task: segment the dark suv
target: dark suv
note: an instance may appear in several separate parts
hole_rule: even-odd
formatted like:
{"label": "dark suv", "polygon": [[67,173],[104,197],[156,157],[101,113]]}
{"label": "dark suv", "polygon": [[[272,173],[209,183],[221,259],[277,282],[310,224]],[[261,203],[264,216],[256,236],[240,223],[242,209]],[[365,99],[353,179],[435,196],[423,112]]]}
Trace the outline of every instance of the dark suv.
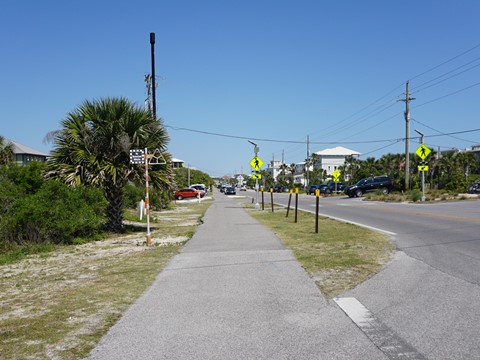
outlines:
{"label": "dark suv", "polygon": [[329,189],[332,193],[336,192],[339,193],[343,192],[343,191],[345,187],[341,182],[335,182],[331,181],[333,182],[328,182],[327,185]]}
{"label": "dark suv", "polygon": [[393,188],[393,184],[391,180],[388,176],[376,176],[374,177],[364,178],[359,181],[354,185],[348,186],[344,188],[344,193],[350,197],[359,197],[368,192],[372,192],[377,190],[381,190],[384,194],[388,194]]}

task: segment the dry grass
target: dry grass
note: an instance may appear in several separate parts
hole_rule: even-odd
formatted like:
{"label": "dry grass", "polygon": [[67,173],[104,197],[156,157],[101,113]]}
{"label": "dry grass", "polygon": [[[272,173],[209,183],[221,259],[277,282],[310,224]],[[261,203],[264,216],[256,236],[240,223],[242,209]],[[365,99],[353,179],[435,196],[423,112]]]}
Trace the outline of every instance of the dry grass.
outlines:
{"label": "dry grass", "polygon": [[294,253],[299,262],[312,277],[324,295],[330,299],[361,283],[379,271],[390,259],[393,253],[394,249],[388,237],[370,230],[326,218],[319,218],[319,232],[315,234],[315,214],[298,211],[298,223],[294,223],[294,215],[291,210],[288,219],[284,208],[277,208],[274,213],[267,211],[259,211],[251,210],[250,214],[273,230],[277,235]]}
{"label": "dry grass", "polygon": [[32,255],[17,263],[1,266],[0,291],[0,359],[78,359],[86,356],[102,336],[117,320],[121,315],[145,290],[153,281],[173,255],[177,254],[185,242],[191,238],[200,219],[208,207],[208,203],[177,206],[174,210],[153,214],[158,219],[152,226],[152,246],[145,247],[145,231],[75,246],[65,246],[46,254]]}

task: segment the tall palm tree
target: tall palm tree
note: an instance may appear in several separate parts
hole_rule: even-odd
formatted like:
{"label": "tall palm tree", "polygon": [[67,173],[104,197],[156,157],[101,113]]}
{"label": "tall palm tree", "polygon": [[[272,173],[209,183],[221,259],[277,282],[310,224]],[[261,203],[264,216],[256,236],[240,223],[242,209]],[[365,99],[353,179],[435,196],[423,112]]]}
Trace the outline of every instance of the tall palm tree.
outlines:
{"label": "tall palm tree", "polygon": [[170,189],[173,183],[173,171],[171,165],[171,156],[165,151],[169,139],[166,131],[161,121],[154,118],[151,113],[123,98],[106,98],[92,101],[86,101],[67,115],[61,124],[63,129],[50,134],[55,146],[47,163],[47,177],[53,177],[73,186],[83,184],[96,186],[102,188],[108,203],[107,209],[108,227],[111,231],[119,232],[123,231],[123,188],[128,181],[140,182],[145,178],[143,166],[129,164],[129,150],[147,148],[151,154],[157,148],[162,154],[167,164],[152,166],[149,170],[149,182],[162,191]]}
{"label": "tall palm tree", "polygon": [[294,177],[296,170],[296,165],[297,164],[293,163],[289,165],[288,170],[290,171],[291,175],[291,188],[295,187],[294,186]]}
{"label": "tall palm tree", "polygon": [[[286,182],[286,173],[288,169],[289,168],[287,164],[283,163],[279,166],[279,167],[281,176],[278,176],[282,179],[279,179],[283,182]],[[278,180],[278,177],[277,178]]]}
{"label": "tall palm tree", "polygon": [[0,165],[5,165],[13,161],[14,149],[13,144],[11,143],[7,143],[4,137],[0,136]]}
{"label": "tall palm tree", "polygon": [[310,157],[309,157],[305,159],[304,168],[305,178],[306,180],[305,187],[308,187],[310,179],[310,170],[313,165],[313,159]]}

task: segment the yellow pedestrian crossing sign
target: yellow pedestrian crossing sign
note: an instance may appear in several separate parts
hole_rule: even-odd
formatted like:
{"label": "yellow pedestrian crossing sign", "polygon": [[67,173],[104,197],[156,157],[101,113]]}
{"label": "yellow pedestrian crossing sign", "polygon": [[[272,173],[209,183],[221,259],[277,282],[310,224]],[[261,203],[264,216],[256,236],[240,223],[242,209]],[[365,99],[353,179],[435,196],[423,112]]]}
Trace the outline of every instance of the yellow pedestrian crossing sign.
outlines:
{"label": "yellow pedestrian crossing sign", "polygon": [[429,170],[429,166],[427,165],[419,165],[418,167],[418,171],[427,171]]}
{"label": "yellow pedestrian crossing sign", "polygon": [[335,183],[336,181],[337,183],[341,174],[340,171],[336,170],[332,173]]}
{"label": "yellow pedestrian crossing sign", "polygon": [[258,171],[263,166],[264,162],[257,156],[255,156],[249,163],[254,170]]}
{"label": "yellow pedestrian crossing sign", "polygon": [[423,144],[421,144],[416,151],[416,153],[423,161],[431,152],[431,151],[428,147]]}

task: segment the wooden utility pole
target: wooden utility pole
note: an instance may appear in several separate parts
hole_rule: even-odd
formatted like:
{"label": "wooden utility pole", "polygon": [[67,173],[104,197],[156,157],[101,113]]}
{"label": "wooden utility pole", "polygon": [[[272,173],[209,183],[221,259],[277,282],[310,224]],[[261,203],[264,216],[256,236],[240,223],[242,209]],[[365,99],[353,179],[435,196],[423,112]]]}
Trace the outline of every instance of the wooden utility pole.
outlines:
{"label": "wooden utility pole", "polygon": [[406,83],[406,88],[405,99],[399,101],[404,101],[406,105],[406,109],[404,114],[405,116],[406,129],[405,144],[405,191],[409,191],[409,179],[410,165],[409,152],[410,154],[409,145],[410,141],[409,130],[409,122],[410,118],[409,105],[409,101],[416,99],[409,97],[409,80]]}

